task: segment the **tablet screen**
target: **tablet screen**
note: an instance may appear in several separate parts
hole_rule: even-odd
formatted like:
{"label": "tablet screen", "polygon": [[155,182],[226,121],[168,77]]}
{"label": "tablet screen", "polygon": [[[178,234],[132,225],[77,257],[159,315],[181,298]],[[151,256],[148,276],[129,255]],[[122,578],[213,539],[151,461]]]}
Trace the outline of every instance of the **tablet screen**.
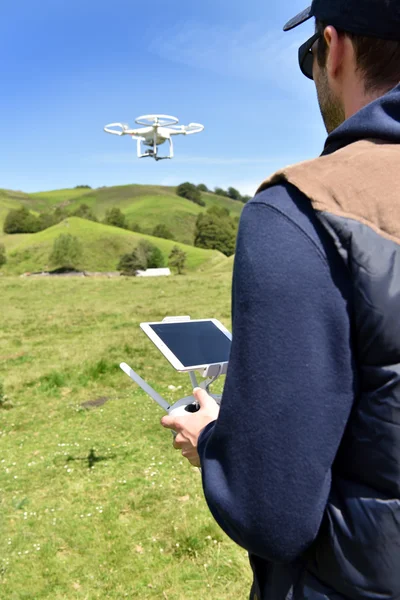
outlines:
{"label": "tablet screen", "polygon": [[206,365],[229,362],[229,358],[231,343],[230,339],[211,321],[193,322],[187,322],[167,323],[153,324],[149,325],[162,341],[185,367],[201,365]]}

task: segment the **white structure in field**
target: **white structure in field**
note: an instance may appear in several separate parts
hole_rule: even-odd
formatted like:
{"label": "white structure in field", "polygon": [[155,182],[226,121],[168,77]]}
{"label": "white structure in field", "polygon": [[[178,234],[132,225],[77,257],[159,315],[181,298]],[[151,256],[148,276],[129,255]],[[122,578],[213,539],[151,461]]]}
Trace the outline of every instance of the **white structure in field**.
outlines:
{"label": "white structure in field", "polygon": [[[180,121],[175,117],[164,115],[145,115],[137,118],[135,122],[143,127],[131,130],[127,124],[119,123],[112,123],[104,127],[105,132],[119,136],[130,135],[132,139],[137,140],[137,154],[139,158],[149,157],[153,158],[157,161],[167,159],[171,159],[174,157],[172,136],[177,135],[189,135],[202,132],[205,129],[203,125],[196,123],[191,123],[186,126],[176,124]],[[158,147],[166,142],[168,140],[170,149],[169,155],[163,156],[158,156]],[[149,148],[148,150],[142,149],[142,145]]]}
{"label": "white structure in field", "polygon": [[171,272],[169,268],[151,268],[153,269],[148,269],[144,271],[140,270],[136,271],[136,276],[147,277],[149,277],[170,276]]}

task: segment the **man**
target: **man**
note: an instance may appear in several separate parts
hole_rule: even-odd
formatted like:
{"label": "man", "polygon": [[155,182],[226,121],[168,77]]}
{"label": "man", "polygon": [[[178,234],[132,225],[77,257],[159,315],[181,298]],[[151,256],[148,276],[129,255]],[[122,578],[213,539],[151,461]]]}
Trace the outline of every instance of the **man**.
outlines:
{"label": "man", "polygon": [[255,578],[251,599],[286,600],[399,599],[400,593],[400,4],[399,0],[314,0],[312,6],[284,26],[286,31],[315,16],[317,33],[299,50],[301,72],[315,82],[321,112],[329,135],[321,157],[280,171],[262,185],[254,199],[244,207],[238,237],[233,286],[233,336],[232,351],[220,414],[204,391],[194,390],[202,409],[194,415],[179,419],[163,418],[163,425],[177,430],[175,445],[194,464],[201,464],[205,497],[214,518],[230,537],[248,551]]}

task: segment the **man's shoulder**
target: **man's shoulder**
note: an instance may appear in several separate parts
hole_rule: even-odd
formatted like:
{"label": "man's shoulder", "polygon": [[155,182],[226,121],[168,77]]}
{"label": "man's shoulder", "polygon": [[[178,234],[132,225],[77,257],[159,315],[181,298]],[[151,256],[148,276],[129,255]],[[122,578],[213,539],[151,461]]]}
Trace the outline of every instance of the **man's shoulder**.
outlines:
{"label": "man's shoulder", "polygon": [[[285,181],[282,181],[265,189],[256,194],[253,199],[248,202],[244,209],[249,216],[252,211],[256,212],[257,208],[264,207],[281,214],[287,221],[289,226],[295,225],[314,241],[321,249],[325,246],[328,235],[318,218],[309,198],[293,185]],[[265,224],[268,222],[268,217],[266,216]]]}

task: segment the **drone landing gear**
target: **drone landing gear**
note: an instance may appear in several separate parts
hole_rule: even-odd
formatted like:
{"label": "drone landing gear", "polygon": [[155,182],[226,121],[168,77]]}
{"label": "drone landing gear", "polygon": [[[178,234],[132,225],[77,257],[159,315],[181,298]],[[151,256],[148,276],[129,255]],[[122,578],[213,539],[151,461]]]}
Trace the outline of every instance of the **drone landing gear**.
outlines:
{"label": "drone landing gear", "polygon": [[142,144],[145,140],[145,138],[141,138],[137,140],[137,154],[139,158],[144,158],[148,157],[156,159],[154,161],[168,160],[174,158],[174,154],[173,145],[172,139],[168,139],[170,150],[169,156],[158,156],[158,147],[156,142],[156,138],[154,138],[154,142],[153,147],[145,151],[142,151]]}

